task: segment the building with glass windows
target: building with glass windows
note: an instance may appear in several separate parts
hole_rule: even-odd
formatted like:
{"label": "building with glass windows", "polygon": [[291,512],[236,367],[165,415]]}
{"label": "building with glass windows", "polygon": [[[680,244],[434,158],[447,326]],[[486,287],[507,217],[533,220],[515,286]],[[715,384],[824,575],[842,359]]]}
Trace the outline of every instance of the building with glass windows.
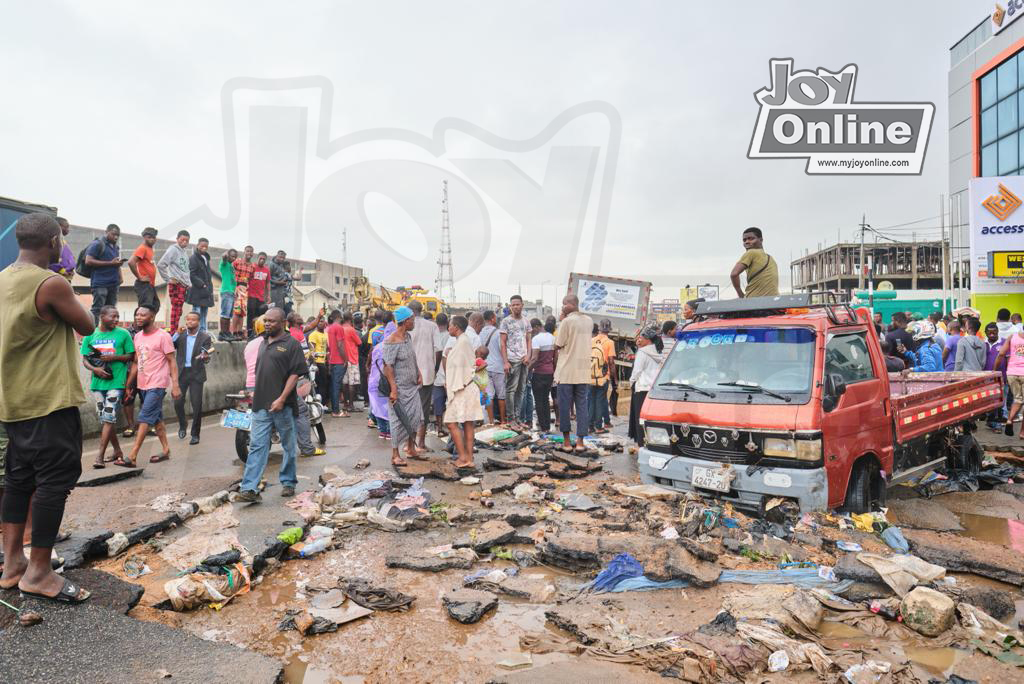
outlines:
{"label": "building with glass windows", "polygon": [[[968,266],[964,272],[970,274],[968,248],[970,237],[969,185],[972,178],[993,176],[1024,175],[1024,18],[1024,8],[1018,8],[1015,0],[997,6],[992,15],[987,17],[950,48],[949,95],[949,191],[952,232],[950,237],[952,253]],[[1000,302],[1014,310],[1024,309],[1024,294],[1000,295]],[[980,301],[988,296],[975,295],[971,305],[983,310],[983,318],[995,302]]]}

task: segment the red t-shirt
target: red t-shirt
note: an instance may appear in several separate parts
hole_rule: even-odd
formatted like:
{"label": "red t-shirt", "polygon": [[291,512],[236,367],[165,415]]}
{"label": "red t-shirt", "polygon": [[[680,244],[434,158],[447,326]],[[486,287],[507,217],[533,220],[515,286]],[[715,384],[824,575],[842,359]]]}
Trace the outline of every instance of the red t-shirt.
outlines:
{"label": "red t-shirt", "polygon": [[264,301],[266,288],[269,278],[269,269],[265,267],[256,266],[253,271],[248,283],[248,297],[256,299],[260,301]]}
{"label": "red t-shirt", "polygon": [[338,351],[338,342],[345,339],[345,335],[343,326],[337,323],[332,323],[327,326],[326,330],[328,338],[328,364],[342,364],[342,359]]}
{"label": "red t-shirt", "polygon": [[148,277],[150,283],[155,284],[157,271],[153,259],[154,253],[152,248],[143,243],[133,252],[133,256],[137,257],[136,268],[140,276]]}
{"label": "red t-shirt", "polygon": [[297,341],[301,343],[305,342],[306,338],[301,327],[290,327],[289,330],[290,335]]}
{"label": "red t-shirt", "polygon": [[352,325],[342,325],[343,337],[348,363],[357,363],[359,348],[361,341],[359,334]]}

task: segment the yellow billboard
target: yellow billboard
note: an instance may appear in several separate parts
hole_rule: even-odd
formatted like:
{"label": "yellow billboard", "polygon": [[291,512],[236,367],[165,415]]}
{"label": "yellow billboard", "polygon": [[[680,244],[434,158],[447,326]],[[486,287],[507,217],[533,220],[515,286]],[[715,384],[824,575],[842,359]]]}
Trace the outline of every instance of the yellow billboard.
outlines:
{"label": "yellow billboard", "polygon": [[1017,251],[1015,252],[990,252],[990,268],[989,277],[996,278],[1024,278],[1024,252]]}

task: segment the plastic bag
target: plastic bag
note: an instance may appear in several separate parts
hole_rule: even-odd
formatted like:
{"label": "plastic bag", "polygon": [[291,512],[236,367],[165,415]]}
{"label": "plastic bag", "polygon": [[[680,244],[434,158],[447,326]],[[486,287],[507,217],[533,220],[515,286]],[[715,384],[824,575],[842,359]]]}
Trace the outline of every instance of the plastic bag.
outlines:
{"label": "plastic bag", "polygon": [[216,575],[207,573],[192,573],[185,576],[173,579],[165,583],[164,589],[175,611],[184,611],[193,609],[207,603],[222,603],[249,589],[250,583],[248,571],[243,564],[239,563],[229,569],[227,574]]}
{"label": "plastic bag", "polygon": [[882,538],[890,548],[903,554],[909,553],[909,544],[898,527],[894,527],[890,526],[881,533]]}

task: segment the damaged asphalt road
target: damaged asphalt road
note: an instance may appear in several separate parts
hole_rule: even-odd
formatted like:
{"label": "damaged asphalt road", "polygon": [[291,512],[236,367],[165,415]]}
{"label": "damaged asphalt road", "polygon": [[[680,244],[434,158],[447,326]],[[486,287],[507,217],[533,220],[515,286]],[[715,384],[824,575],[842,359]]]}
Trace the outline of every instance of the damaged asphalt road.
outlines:
{"label": "damaged asphalt road", "polygon": [[[1018,514],[1023,510],[1014,483],[922,499],[911,487],[895,490],[888,513],[865,519],[781,510],[771,521],[751,518],[718,503],[638,484],[628,446],[611,437],[584,458],[551,452],[550,444],[522,441],[476,453],[481,472],[465,484],[453,474],[442,444],[430,436],[431,458],[397,474],[388,468],[389,449],[355,419],[328,421],[328,457],[300,460],[298,496],[279,498],[275,471],[280,456],[272,456],[262,505],[231,503],[230,490],[242,470],[230,455],[232,433],[212,427],[199,448],[176,443],[171,462],[147,467],[141,476],[73,491],[64,527],[72,536],[59,547],[71,578],[96,591],[86,606],[24,606],[43,615],[43,623],[20,628],[12,610],[0,614],[0,655],[14,680],[112,681],[110,672],[132,672],[132,680],[231,681],[243,670],[255,681],[564,681],[587,672],[614,672],[632,680],[741,681],[752,676],[802,676],[832,681],[845,675],[878,677],[879,682],[946,680],[953,673],[968,680],[1011,681],[1023,674],[1024,650],[1013,644],[1024,603]],[[898,555],[881,536],[884,527],[897,527],[912,556],[942,575],[911,575],[909,592],[891,575],[879,573],[875,559]],[[68,662],[40,664],[33,656],[33,635],[45,632],[67,644]],[[18,607],[25,603],[14,591],[0,597]]]}

